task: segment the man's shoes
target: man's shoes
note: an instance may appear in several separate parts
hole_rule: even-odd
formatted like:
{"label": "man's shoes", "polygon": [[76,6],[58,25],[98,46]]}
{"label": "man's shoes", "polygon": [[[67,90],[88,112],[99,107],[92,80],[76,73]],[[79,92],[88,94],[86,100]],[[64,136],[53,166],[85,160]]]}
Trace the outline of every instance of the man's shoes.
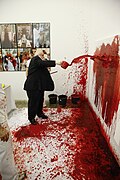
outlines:
{"label": "man's shoes", "polygon": [[43,119],[47,119],[49,117],[43,113],[38,116],[38,117]]}
{"label": "man's shoes", "polygon": [[29,120],[31,124],[36,125],[38,123],[34,120],[36,119],[32,119],[30,120]]}

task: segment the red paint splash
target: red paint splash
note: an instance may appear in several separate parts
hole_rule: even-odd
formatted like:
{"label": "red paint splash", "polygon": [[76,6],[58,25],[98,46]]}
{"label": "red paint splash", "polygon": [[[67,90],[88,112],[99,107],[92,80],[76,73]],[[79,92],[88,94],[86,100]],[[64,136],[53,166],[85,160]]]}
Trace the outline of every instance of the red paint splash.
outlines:
{"label": "red paint splash", "polygon": [[[77,94],[78,95],[79,94],[81,100],[84,100],[86,97],[86,88],[87,80],[88,66],[88,58],[86,57],[85,56],[84,61],[83,61],[78,65],[82,68],[78,68],[81,69],[80,73],[82,74],[79,74],[79,78],[77,84],[78,85],[82,86],[81,87],[81,90],[79,91],[74,85],[73,90],[74,88],[73,94]],[[76,60],[80,61],[82,59],[80,58],[75,59],[77,58],[75,58],[72,63],[75,63]]]}
{"label": "red paint splash", "polygon": [[80,56],[76,58],[74,58],[69,66],[72,66],[73,68],[71,72],[69,74],[68,80],[71,80],[71,76],[74,79],[75,83],[73,86],[73,94],[75,94],[80,97],[81,100],[84,100],[86,97],[86,86],[87,82],[88,66],[88,57],[91,57],[92,60],[93,56],[89,55],[83,55],[81,56]]}
{"label": "red paint splash", "polygon": [[[120,90],[120,85],[119,87],[120,81],[120,71],[119,56],[118,54],[120,41],[119,40],[119,36],[115,36],[115,37],[112,43],[105,46],[104,42],[101,47],[101,49],[97,49],[93,56],[91,55],[83,55],[76,58],[75,58],[69,66],[80,63],[80,66],[76,68],[75,76],[77,73],[78,77],[76,83],[76,84],[73,88],[73,93],[79,95],[81,99],[85,99],[86,97],[86,90],[87,70],[87,66],[88,58],[89,58],[95,61],[94,64],[94,71],[96,78],[95,97],[95,105],[98,106],[98,101],[101,101],[102,107],[102,117],[105,118],[105,122],[110,126],[115,112],[117,112],[120,98],[119,92]],[[80,84],[82,88],[78,90],[77,86]],[[83,60],[85,59],[87,63],[83,65]],[[79,73],[80,67],[82,67],[82,70],[80,74]],[[101,95],[98,94],[101,93]]]}
{"label": "red paint splash", "polygon": [[[70,64],[66,63],[65,65],[69,66],[73,66],[73,68],[71,72],[69,74],[68,80],[71,80],[71,75],[75,81],[75,85],[73,85],[73,94],[74,94],[80,97],[81,100],[85,100],[86,98],[86,88],[87,84],[88,72],[88,60],[92,60],[95,61],[96,56],[98,59],[98,56],[94,55],[84,54],[86,55],[82,55],[78,57],[74,58]],[[99,61],[104,61],[106,60],[102,58],[102,60],[99,56]]]}
{"label": "red paint splash", "polygon": [[119,36],[115,36],[110,46],[110,44],[104,45],[106,44],[102,44],[101,48],[96,50],[95,54],[94,69],[94,73],[96,77],[95,94],[95,105],[98,106],[98,101],[102,102],[101,103],[102,109],[102,116],[106,123],[106,124],[110,126],[111,125],[114,114],[117,112],[120,99],[120,92],[119,94],[120,88],[120,73],[119,54],[119,49],[120,41]]}

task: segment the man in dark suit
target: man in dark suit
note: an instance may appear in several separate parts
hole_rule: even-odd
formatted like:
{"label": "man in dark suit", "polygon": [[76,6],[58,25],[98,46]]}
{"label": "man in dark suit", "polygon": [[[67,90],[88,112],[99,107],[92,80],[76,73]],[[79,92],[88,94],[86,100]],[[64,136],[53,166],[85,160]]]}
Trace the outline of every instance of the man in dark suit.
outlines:
{"label": "man in dark suit", "polygon": [[48,118],[43,112],[44,91],[53,91],[54,89],[54,83],[52,79],[49,70],[48,72],[48,67],[55,67],[56,65],[57,64],[61,65],[61,63],[56,63],[57,62],[52,60],[46,61],[44,58],[44,51],[40,49],[38,49],[35,54],[35,56],[31,59],[28,70],[28,75],[24,85],[24,90],[26,90],[28,98],[28,118],[31,123],[32,124],[36,124],[35,118],[36,114],[39,118],[46,119]]}

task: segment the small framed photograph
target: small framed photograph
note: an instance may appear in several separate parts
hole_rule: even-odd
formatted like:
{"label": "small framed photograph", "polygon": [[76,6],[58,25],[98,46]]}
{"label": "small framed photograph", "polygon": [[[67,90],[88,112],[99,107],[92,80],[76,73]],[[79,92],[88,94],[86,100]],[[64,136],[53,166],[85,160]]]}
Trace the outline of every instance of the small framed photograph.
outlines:
{"label": "small framed photograph", "polygon": [[17,24],[17,44],[18,48],[32,48],[32,24],[31,23],[25,24],[26,23],[22,24]]}
{"label": "small framed photograph", "polygon": [[33,23],[33,47],[36,48],[50,48],[50,23]]}
{"label": "small framed photograph", "polygon": [[5,49],[6,48],[16,48],[17,47],[16,38],[16,31],[15,24],[2,24],[0,27],[0,35],[1,43],[0,44],[1,48]]}
{"label": "small framed photograph", "polygon": [[22,71],[25,71],[27,66],[27,61],[31,59],[31,48],[18,48],[18,56],[20,64],[20,69],[18,70]]}
{"label": "small framed photograph", "polygon": [[2,57],[3,71],[16,71],[17,69],[18,62],[17,61],[17,49],[2,49]]}

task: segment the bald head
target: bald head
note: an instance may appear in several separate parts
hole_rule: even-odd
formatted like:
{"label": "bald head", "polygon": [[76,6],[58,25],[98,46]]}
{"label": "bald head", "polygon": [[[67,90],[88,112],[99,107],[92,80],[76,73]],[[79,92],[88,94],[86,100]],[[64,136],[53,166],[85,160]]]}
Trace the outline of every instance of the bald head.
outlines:
{"label": "bald head", "polygon": [[35,56],[38,56],[42,59],[44,59],[44,51],[41,49],[37,49],[35,53]]}
{"label": "bald head", "polygon": [[37,49],[35,53],[35,56],[39,55],[38,56],[45,53],[43,51],[42,49]]}

